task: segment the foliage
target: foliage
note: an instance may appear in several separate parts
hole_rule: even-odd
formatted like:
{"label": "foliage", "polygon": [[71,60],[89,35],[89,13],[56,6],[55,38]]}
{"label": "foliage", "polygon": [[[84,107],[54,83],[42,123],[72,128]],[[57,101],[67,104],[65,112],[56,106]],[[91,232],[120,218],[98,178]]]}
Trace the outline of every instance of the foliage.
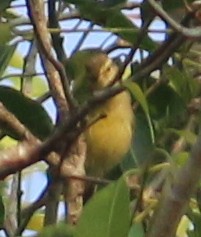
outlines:
{"label": "foliage", "polygon": [[[122,237],[127,235],[129,230],[130,215],[129,206],[129,191],[126,185],[124,180],[122,178],[116,182],[109,185],[105,188],[99,191],[96,196],[89,201],[86,205],[81,217],[79,221],[75,232],[75,236],[79,237],[80,236],[102,236],[103,231],[105,236],[112,236],[117,235]],[[92,228],[88,228],[89,225]]]}
{"label": "foliage", "polygon": [[[43,9],[37,0],[22,1],[10,0],[0,2],[0,81],[0,177],[2,181],[0,192],[0,226],[2,231],[6,231],[7,236],[25,236],[24,230],[36,230],[38,237],[65,236],[86,237],[115,236],[120,237],[197,236],[201,236],[200,221],[200,196],[200,160],[201,155],[199,141],[201,93],[200,74],[200,12],[198,1],[175,1],[171,0],[161,1],[146,0],[142,1],[108,0],[98,1],[94,0],[46,1],[45,20],[36,16]],[[96,114],[94,121],[88,121],[88,114],[123,89],[128,90],[132,98],[135,117],[135,130],[130,151],[117,167],[100,177],[83,176],[82,166],[83,148],[78,138],[80,134],[90,127],[100,119],[104,119],[105,114]],[[118,75],[115,82],[106,89],[97,91],[92,88],[93,78],[98,75],[104,75],[102,68],[97,72],[96,68],[92,71],[85,53],[75,54],[81,50],[88,48],[103,52],[115,61],[119,68]],[[27,174],[24,169],[33,164],[38,169],[38,161],[45,161],[49,170],[42,169],[48,182],[38,199],[26,205],[22,200],[21,184]],[[69,222],[56,224],[58,220],[57,215],[59,202],[66,202],[64,220]],[[91,195],[82,208],[83,182]],[[83,83],[73,95],[72,89],[79,80],[84,78]],[[157,35],[160,25],[164,27],[162,41]],[[43,105],[51,101],[51,106],[47,109]],[[19,9],[23,8],[27,13],[22,15]],[[91,188],[91,184],[95,184],[96,188]],[[139,20],[143,25],[138,26]],[[53,116],[53,109],[57,112]],[[44,205],[46,209],[40,209]],[[53,225],[42,228],[49,224]]]}

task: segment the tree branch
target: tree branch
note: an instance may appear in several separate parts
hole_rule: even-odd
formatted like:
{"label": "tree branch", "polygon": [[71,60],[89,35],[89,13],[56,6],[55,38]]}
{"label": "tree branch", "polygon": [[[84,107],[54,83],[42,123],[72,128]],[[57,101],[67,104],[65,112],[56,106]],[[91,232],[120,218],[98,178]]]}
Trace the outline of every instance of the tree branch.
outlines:
{"label": "tree branch", "polygon": [[23,139],[32,140],[37,140],[27,128],[11,113],[7,110],[3,104],[3,103],[0,102],[0,123],[6,127],[7,127],[15,132],[19,138],[23,140]]}
{"label": "tree branch", "polygon": [[183,167],[178,170],[173,178],[173,181],[168,180],[164,188],[158,208],[154,215],[152,220],[151,225],[147,233],[146,237],[171,237],[175,236],[176,230],[181,219],[181,218],[185,213],[187,209],[189,200],[196,188],[198,183],[201,176],[201,134],[197,141],[192,150],[191,156]]}
{"label": "tree branch", "polygon": [[[39,47],[39,51],[41,55],[42,61],[44,65],[44,69],[46,73],[52,93],[54,99],[58,109],[61,117],[65,116],[67,111],[68,105],[73,106],[73,100],[70,92],[69,83],[66,76],[65,71],[62,64],[53,57],[52,52],[51,38],[47,28],[47,22],[44,11],[43,1],[37,0],[38,1],[28,0],[26,2],[29,16],[33,26]],[[68,100],[68,104],[67,103]]]}
{"label": "tree branch", "polygon": [[67,144],[66,151],[71,147],[73,143],[83,130],[82,128],[81,131],[77,128],[77,124],[94,108],[99,104],[102,103],[111,97],[124,90],[122,86],[114,86],[103,91],[99,93],[74,112],[69,115],[65,120],[55,131],[47,140],[42,143],[38,140],[31,136],[27,137],[34,138],[22,142],[16,146],[12,148],[6,149],[0,152],[0,179],[4,179],[7,176],[16,172],[45,158],[50,152],[58,149],[58,145],[63,141]]}

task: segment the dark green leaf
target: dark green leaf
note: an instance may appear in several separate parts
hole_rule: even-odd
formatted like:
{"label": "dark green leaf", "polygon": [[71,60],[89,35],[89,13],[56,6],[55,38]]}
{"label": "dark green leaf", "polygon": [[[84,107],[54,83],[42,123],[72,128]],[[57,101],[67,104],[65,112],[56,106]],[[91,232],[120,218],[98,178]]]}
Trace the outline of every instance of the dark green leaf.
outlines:
{"label": "dark green leaf", "polygon": [[136,119],[135,134],[133,142],[133,150],[137,160],[138,164],[141,164],[146,162],[149,161],[150,157],[150,155],[154,147],[152,140],[149,126],[146,116],[141,112],[137,112],[136,115]]}
{"label": "dark green leaf", "polygon": [[4,45],[0,45],[0,77],[1,77],[5,70],[8,65],[9,62],[14,52],[16,47],[14,46]]}
{"label": "dark green leaf", "polygon": [[43,229],[37,236],[38,237],[72,237],[74,236],[73,232],[74,234],[74,227],[70,225],[68,225],[64,223],[58,223],[60,224],[48,226]]}
{"label": "dark green leaf", "polygon": [[125,182],[122,177],[116,182],[111,184],[96,193],[92,198],[86,205],[84,208],[83,213],[78,223],[76,228],[75,237],[103,237],[101,236],[108,237],[124,237],[128,235],[130,221],[129,204],[129,192]]}
{"label": "dark green leaf", "polygon": [[4,205],[1,194],[0,196],[0,227],[3,225],[4,221],[5,210]]}
{"label": "dark green leaf", "polygon": [[111,7],[117,6],[126,2],[128,1],[126,0],[104,0],[103,2],[104,6]]}
{"label": "dark green leaf", "polygon": [[7,7],[9,7],[11,2],[13,1],[11,0],[2,0],[4,1],[0,1],[0,12],[4,11]]}
{"label": "dark green leaf", "polygon": [[178,68],[174,67],[166,67],[164,71],[165,74],[168,80],[170,81],[171,85],[175,90],[178,94],[185,102],[189,102],[189,100],[197,94],[199,86],[197,82],[184,71],[185,70],[181,71]]}
{"label": "dark green leaf", "polygon": [[193,132],[186,129],[180,130],[172,128],[166,130],[168,131],[176,134],[182,138],[188,143],[192,145],[196,143],[197,137],[197,135]]}
{"label": "dark green leaf", "polygon": [[121,172],[124,172],[131,169],[132,168],[138,167],[139,163],[138,162],[138,158],[137,160],[136,154],[134,150],[134,148],[132,145],[130,149],[129,150],[129,151],[124,158],[120,164]]}
{"label": "dark green leaf", "polygon": [[141,17],[143,25],[147,25],[145,24],[149,23],[148,25],[149,27],[149,24],[153,21],[155,17],[155,13],[152,9],[148,1],[147,0],[143,0],[141,5],[140,8]]}
{"label": "dark green leaf", "polygon": [[[181,8],[186,8],[185,3],[183,0],[176,0],[178,1],[172,0],[164,0],[166,1],[162,1],[162,2],[163,7],[167,12],[175,10],[179,10]],[[195,1],[193,0],[187,0],[186,2],[190,4],[191,3]]]}
{"label": "dark green leaf", "polygon": [[164,119],[168,121],[166,122],[173,122],[176,124],[181,124],[181,121],[184,121],[186,113],[186,106],[183,100],[170,86],[166,85],[160,85],[155,92],[148,97],[149,108],[152,119],[154,119],[158,120],[163,118]]}
{"label": "dark green leaf", "polygon": [[201,235],[201,224],[200,226],[201,220],[201,214],[196,212],[191,212],[188,216],[191,220],[193,224],[193,228],[192,229],[188,231],[188,237],[200,237]]}
{"label": "dark green leaf", "polygon": [[[34,135],[41,139],[43,139],[47,137],[51,133],[53,129],[53,125],[51,120],[49,116],[43,107],[37,102],[23,95],[23,94],[16,90],[8,87],[2,86],[0,86],[0,100],[8,110],[14,114]],[[11,133],[7,131],[3,131],[8,133],[8,135],[14,136],[16,139],[16,135],[13,132]]]}
{"label": "dark green leaf", "polygon": [[4,45],[8,43],[12,38],[11,29],[9,24],[7,23],[0,23],[0,30],[1,34],[0,41],[0,45]]}

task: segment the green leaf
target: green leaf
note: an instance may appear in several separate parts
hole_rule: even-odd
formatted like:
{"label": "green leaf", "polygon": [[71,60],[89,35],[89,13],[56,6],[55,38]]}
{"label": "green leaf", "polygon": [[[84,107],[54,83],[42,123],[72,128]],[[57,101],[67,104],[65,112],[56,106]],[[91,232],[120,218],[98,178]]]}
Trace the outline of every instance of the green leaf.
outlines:
{"label": "green leaf", "polygon": [[133,82],[132,82],[128,81],[130,82],[125,82],[124,85],[129,89],[132,94],[140,104],[142,107],[147,117],[148,115],[149,117],[149,110],[147,102],[143,92],[137,83]]}
{"label": "green leaf", "polygon": [[86,68],[86,62],[91,58],[93,53],[95,53],[95,51],[83,50],[84,51],[79,51],[77,52],[69,58],[69,60],[65,62],[65,67],[67,74],[68,75],[70,79],[74,80],[73,91],[74,94],[79,103],[81,103],[89,98],[90,94],[89,85],[89,80],[85,78],[87,77],[88,78],[89,77],[89,73]]}
{"label": "green leaf", "polygon": [[158,120],[163,119],[167,121],[165,122],[171,124],[172,122],[171,127],[178,125],[182,125],[180,124],[185,120],[186,116],[186,106],[183,100],[170,86],[161,84],[155,91],[155,92],[150,95],[147,100],[149,105],[149,109],[151,118],[154,119]]}
{"label": "green leaf", "polygon": [[171,85],[180,96],[185,102],[189,102],[189,100],[193,97],[195,97],[198,91],[199,86],[197,82],[184,71],[184,70],[182,71],[175,67],[166,67],[164,70],[164,72],[168,80],[170,81]]}
{"label": "green leaf", "polygon": [[[181,8],[186,8],[185,3],[183,0],[176,0],[178,1],[172,0],[167,0],[169,1],[165,0],[167,1],[162,1],[162,5],[163,7],[167,12],[180,9]],[[189,4],[195,1],[193,0],[187,0],[186,3],[190,3]]]}
{"label": "green leaf", "polygon": [[3,200],[1,194],[0,197],[0,228],[4,223],[5,210]]}
{"label": "green leaf", "polygon": [[133,224],[129,232],[129,233],[128,237],[144,237],[144,231],[142,223],[137,223]]}
{"label": "green leaf", "polygon": [[177,237],[185,237],[189,236],[187,234],[188,229],[189,231],[190,226],[192,226],[192,225],[189,218],[185,215],[182,216],[184,217],[182,217],[177,229],[176,234]]}
{"label": "green leaf", "polygon": [[0,45],[4,45],[8,43],[12,38],[11,29],[10,25],[7,23],[0,23],[0,30],[1,34],[0,41]]}
{"label": "green leaf", "polygon": [[155,141],[153,126],[152,125],[150,116],[149,111],[148,102],[147,104],[146,98],[143,92],[137,83],[130,81],[125,81],[124,84],[129,90],[135,98],[140,104],[146,116],[149,126],[151,136],[152,140],[152,143],[156,142]]}
{"label": "green leaf", "polygon": [[[108,30],[115,33],[119,36],[133,45],[138,36],[139,28],[133,23],[122,13],[120,8],[116,7],[117,8],[104,7],[100,2],[98,3],[90,0],[86,1],[78,0],[71,0],[69,1],[64,1],[66,2],[74,4],[79,8],[81,15],[84,19],[88,19],[92,21],[96,24],[100,25],[104,27]],[[145,37],[140,45],[140,48],[150,51],[152,51],[157,48],[156,47],[156,43],[150,38],[149,37]]]}
{"label": "green leaf", "polygon": [[182,22],[181,21],[187,13],[188,12],[186,7],[189,6],[187,7],[191,8],[191,3],[192,3],[196,0],[184,0],[186,1],[180,0],[176,0],[178,1],[172,0],[163,0],[165,1],[160,1],[162,6],[163,6],[164,10],[168,13],[171,18],[178,22]]}
{"label": "green leaf", "polygon": [[16,145],[17,145],[18,141],[8,136],[4,136],[0,141],[0,150],[5,149],[11,148],[12,147]]}
{"label": "green leaf", "polygon": [[38,237],[73,237],[74,235],[74,227],[70,225],[63,223],[58,223],[60,224],[48,226],[43,229],[37,236]]}
{"label": "green leaf", "polygon": [[11,59],[16,47],[14,46],[4,45],[0,45],[0,77],[1,77],[5,70],[8,65],[8,64],[10,60]]}
{"label": "green leaf", "polygon": [[129,202],[129,191],[123,178],[120,178],[118,181],[111,184],[96,193],[86,205],[84,208],[81,218],[78,222],[77,227],[75,233],[75,237],[103,237],[101,236],[108,237],[124,237],[128,235],[129,227],[130,223]]}
{"label": "green leaf", "polygon": [[201,224],[200,226],[201,220],[201,215],[200,213],[192,212],[188,215],[188,216],[192,222],[193,228],[186,233],[188,233],[188,237],[200,237],[201,235]]}
{"label": "green leaf", "polygon": [[120,164],[121,171],[124,173],[126,171],[130,170],[131,168],[138,167],[139,163],[137,158],[135,150],[134,151],[134,146],[131,146],[128,153],[126,154],[124,158]]}
{"label": "green leaf", "polygon": [[189,152],[183,152],[185,151],[181,152],[180,152],[172,155],[172,158],[176,163],[177,164],[180,166],[183,166],[189,158]]}
{"label": "green leaf", "polygon": [[[32,76],[31,87],[31,94],[30,92],[31,97],[36,98],[37,98],[43,95],[48,91],[48,87],[47,83],[44,79],[44,78],[38,76],[34,76],[33,78]],[[14,86],[15,89],[20,90],[21,84],[21,78],[19,77],[12,77],[7,79],[7,80],[11,81]]]}
{"label": "green leaf", "polygon": [[12,56],[9,62],[9,66],[11,66],[18,69],[22,69],[24,64],[24,59],[21,53],[16,50],[15,51]]}
{"label": "green leaf", "polygon": [[140,111],[136,111],[138,112],[135,114],[136,123],[135,134],[133,141],[132,148],[138,164],[142,164],[146,162],[151,158],[150,155],[152,152],[154,148],[154,147],[151,136],[149,125],[147,121],[147,119],[144,113]]}
{"label": "green leaf", "polygon": [[19,13],[12,8],[11,10],[11,8],[7,8],[5,12],[4,10],[2,13],[2,17],[6,18],[8,20],[12,20],[18,18],[19,18],[20,14],[21,13]]}
{"label": "green leaf", "polygon": [[6,9],[6,8],[10,6],[10,2],[11,4],[12,0],[2,0],[4,1],[0,1],[0,13]]}
{"label": "green leaf", "polygon": [[180,130],[172,128],[166,130],[176,134],[181,137],[185,139],[185,141],[192,145],[195,144],[195,143],[197,139],[197,135],[191,131],[184,129],[185,130]]}
{"label": "green leaf", "polygon": [[[8,110],[16,116],[34,135],[41,139],[43,139],[47,137],[51,133],[53,129],[53,125],[51,120],[49,116],[43,107],[37,102],[23,95],[23,94],[16,90],[8,87],[2,86],[0,86],[0,100]],[[9,135],[17,139],[19,139],[13,132],[13,131],[8,130],[3,131],[5,132]],[[4,129],[4,127],[1,128]]]}
{"label": "green leaf", "polygon": [[128,1],[126,0],[104,0],[103,3],[104,5],[108,7],[112,7],[117,6],[126,2]]}

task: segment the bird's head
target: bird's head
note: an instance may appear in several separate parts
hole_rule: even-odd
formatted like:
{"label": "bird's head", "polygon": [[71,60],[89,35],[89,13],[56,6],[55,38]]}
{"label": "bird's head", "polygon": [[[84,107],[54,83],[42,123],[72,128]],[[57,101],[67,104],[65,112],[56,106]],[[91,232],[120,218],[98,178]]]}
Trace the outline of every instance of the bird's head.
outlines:
{"label": "bird's head", "polygon": [[116,80],[118,76],[119,72],[119,68],[115,62],[105,53],[100,50],[90,49],[79,51],[73,55],[69,58],[66,64],[67,73],[72,81],[73,87],[73,91],[74,95],[80,104],[81,103],[89,98],[88,97],[96,91],[103,89],[113,84]]}

